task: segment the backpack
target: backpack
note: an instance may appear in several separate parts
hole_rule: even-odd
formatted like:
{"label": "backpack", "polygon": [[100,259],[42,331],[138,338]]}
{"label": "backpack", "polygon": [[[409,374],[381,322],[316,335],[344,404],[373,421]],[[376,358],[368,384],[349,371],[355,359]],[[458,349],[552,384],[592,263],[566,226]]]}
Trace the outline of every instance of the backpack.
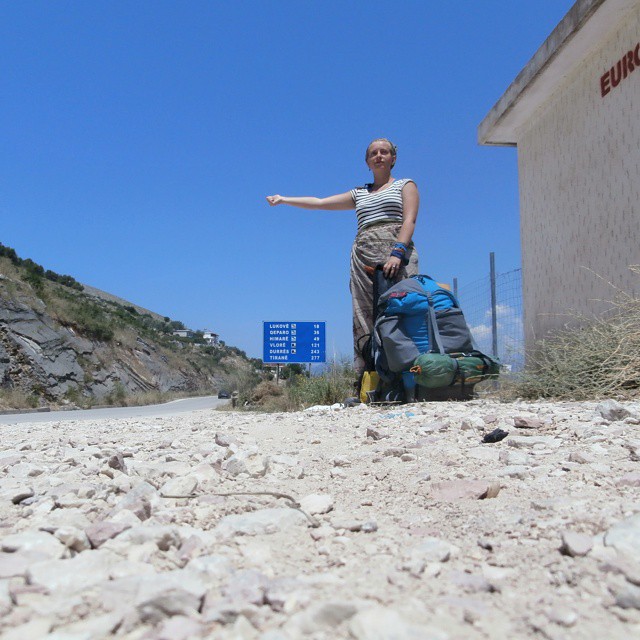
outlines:
{"label": "backpack", "polygon": [[[409,396],[404,399],[411,402],[414,393],[410,390],[417,384],[418,388],[434,390],[460,385],[463,397],[468,397],[477,382],[497,375],[499,368],[497,361],[479,351],[476,346],[457,299],[453,294],[426,275],[419,275],[400,281],[380,296],[378,303],[378,316],[374,325],[371,348],[374,364],[382,385],[397,386],[400,382]],[[442,394],[436,394],[439,400]]]}
{"label": "backpack", "polygon": [[[388,386],[380,379],[375,366],[375,350],[373,340],[373,333],[361,337],[356,346],[365,363],[365,367],[356,384],[357,394],[362,402],[370,402],[369,393],[373,392],[374,396],[378,399],[387,402],[398,402],[403,400],[403,391],[402,384],[398,384],[395,380]],[[374,326],[378,316],[380,297],[393,286],[393,281],[385,277],[383,271],[383,265],[379,263],[370,273],[372,278],[373,298],[372,315]]]}

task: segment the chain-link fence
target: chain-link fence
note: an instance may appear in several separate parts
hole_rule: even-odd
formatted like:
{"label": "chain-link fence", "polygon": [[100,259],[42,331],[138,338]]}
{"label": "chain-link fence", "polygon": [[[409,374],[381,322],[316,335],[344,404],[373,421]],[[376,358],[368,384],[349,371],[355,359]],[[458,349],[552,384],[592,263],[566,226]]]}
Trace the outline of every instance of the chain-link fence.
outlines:
{"label": "chain-link fence", "polygon": [[[521,369],[524,363],[524,337],[523,330],[521,269],[516,269],[505,273],[491,275],[459,287],[457,293],[468,324],[481,351],[498,356],[503,365],[513,370]],[[492,278],[495,283],[495,299],[492,299]]]}

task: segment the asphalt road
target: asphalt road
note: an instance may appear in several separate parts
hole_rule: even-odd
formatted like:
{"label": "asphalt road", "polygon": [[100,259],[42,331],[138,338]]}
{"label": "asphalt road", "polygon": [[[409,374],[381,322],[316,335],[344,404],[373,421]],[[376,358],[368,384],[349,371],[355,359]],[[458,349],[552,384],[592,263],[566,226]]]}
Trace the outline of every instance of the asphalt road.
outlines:
{"label": "asphalt road", "polygon": [[189,398],[172,401],[164,404],[133,407],[114,407],[95,409],[64,411],[55,411],[40,413],[29,413],[0,415],[0,425],[4,425],[36,422],[40,423],[66,421],[105,419],[114,419],[162,416],[172,415],[197,410],[212,409],[230,402],[230,400],[220,400],[214,396]]}

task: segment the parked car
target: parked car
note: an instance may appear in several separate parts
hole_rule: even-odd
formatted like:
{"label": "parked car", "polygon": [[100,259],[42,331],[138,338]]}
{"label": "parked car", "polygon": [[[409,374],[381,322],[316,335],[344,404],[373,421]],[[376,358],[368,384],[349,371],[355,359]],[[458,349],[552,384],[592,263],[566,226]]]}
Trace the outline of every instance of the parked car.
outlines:
{"label": "parked car", "polygon": [[231,398],[231,394],[228,391],[224,390],[220,390],[218,393],[218,399],[229,399]]}

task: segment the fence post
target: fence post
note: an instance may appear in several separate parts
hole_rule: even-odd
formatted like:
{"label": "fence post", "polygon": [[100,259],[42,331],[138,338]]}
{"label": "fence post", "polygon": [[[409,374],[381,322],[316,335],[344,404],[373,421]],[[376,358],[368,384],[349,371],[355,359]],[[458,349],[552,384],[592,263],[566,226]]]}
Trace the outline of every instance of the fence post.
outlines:
{"label": "fence post", "polygon": [[491,297],[491,307],[492,329],[492,354],[494,357],[498,357],[498,347],[497,324],[497,314],[496,291],[495,253],[490,251],[490,275]]}

